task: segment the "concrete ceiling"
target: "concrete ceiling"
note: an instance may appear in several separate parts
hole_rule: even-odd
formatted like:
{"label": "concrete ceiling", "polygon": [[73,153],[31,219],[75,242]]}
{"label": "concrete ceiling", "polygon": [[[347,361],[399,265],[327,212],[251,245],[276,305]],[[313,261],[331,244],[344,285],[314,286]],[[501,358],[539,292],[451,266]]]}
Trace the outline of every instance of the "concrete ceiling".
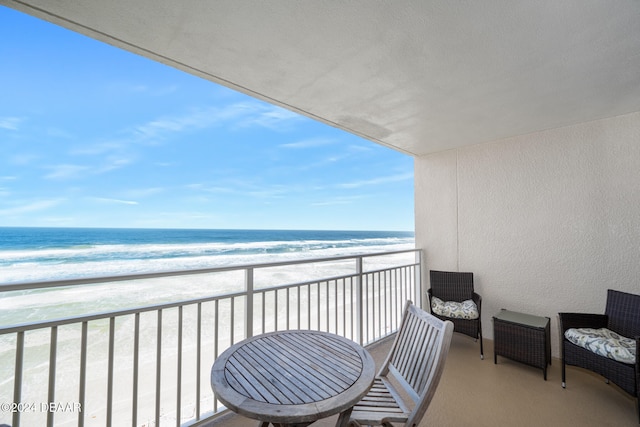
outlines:
{"label": "concrete ceiling", "polygon": [[3,4],[281,106],[409,154],[420,155],[627,113],[640,111],[640,0],[499,0],[477,1],[449,0],[208,0],[0,0]]}

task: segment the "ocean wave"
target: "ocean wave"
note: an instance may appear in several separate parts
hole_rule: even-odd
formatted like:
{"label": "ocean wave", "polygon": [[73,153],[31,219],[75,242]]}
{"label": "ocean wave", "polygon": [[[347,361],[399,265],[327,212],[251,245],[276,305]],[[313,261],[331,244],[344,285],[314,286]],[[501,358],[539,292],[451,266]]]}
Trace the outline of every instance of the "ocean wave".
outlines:
{"label": "ocean wave", "polygon": [[119,245],[95,245],[90,247],[57,249],[44,249],[21,251],[0,251],[0,281],[5,284],[19,282],[58,280],[82,277],[93,277],[152,272],[209,268],[272,262],[299,259],[330,257],[363,253],[382,252],[414,248],[413,239],[395,238],[378,239],[342,240],[324,241],[320,240],[259,242],[169,244]]}
{"label": "ocean wave", "polygon": [[299,252],[311,250],[320,250],[332,248],[360,247],[367,248],[374,246],[385,246],[414,242],[409,238],[376,238],[372,239],[322,240],[247,242],[225,243],[214,242],[210,243],[162,244],[96,245],[85,245],[76,247],[21,250],[6,250],[0,251],[0,265],[7,264],[37,262],[68,262],[130,259],[168,258],[190,256],[228,254],[258,253]]}

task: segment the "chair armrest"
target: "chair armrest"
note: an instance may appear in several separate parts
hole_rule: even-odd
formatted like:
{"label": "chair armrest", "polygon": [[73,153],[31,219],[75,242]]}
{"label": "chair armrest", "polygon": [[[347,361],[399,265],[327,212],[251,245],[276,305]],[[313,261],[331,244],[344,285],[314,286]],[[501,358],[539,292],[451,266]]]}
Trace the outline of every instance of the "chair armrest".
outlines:
{"label": "chair armrest", "polygon": [[430,287],[427,291],[427,300],[428,310],[426,310],[427,312],[432,313],[431,304],[432,306],[432,290]]}
{"label": "chair armrest", "polygon": [[472,299],[476,305],[479,313],[481,313],[481,309],[482,297],[478,294],[474,292],[473,294],[473,298]]}
{"label": "chair armrest", "polygon": [[603,314],[575,313],[559,313],[561,331],[563,335],[566,330],[572,328],[592,328],[597,329],[606,327],[608,322],[608,316]]}
{"label": "chair armrest", "polygon": [[632,339],[634,339],[636,348],[636,356],[635,371],[636,385],[636,389],[640,394],[640,336],[636,336]]}

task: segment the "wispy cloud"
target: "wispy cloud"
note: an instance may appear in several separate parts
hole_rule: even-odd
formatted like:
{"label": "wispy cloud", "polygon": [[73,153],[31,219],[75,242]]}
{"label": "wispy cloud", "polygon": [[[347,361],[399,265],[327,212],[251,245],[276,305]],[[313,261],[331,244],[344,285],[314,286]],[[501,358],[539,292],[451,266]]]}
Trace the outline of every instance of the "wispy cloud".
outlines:
{"label": "wispy cloud", "polygon": [[188,190],[205,193],[225,193],[230,194],[237,193],[238,191],[236,186],[231,184],[219,185],[211,185],[203,183],[194,183],[185,185]]}
{"label": "wispy cloud", "polygon": [[236,117],[239,113],[238,107],[232,107],[227,109],[213,108],[215,107],[195,109],[186,114],[170,116],[164,116],[142,124],[135,127],[132,131],[133,135],[141,142],[163,138],[176,133],[201,129],[213,126],[219,123]]}
{"label": "wispy cloud", "polygon": [[251,113],[240,122],[241,125],[248,126],[256,125],[274,130],[282,130],[291,123],[300,119],[302,117],[296,113],[284,109],[280,107],[264,104],[254,104]]}
{"label": "wispy cloud", "polygon": [[255,182],[251,180],[239,180],[227,180],[223,183],[212,185],[204,183],[195,183],[184,186],[188,189],[191,190],[196,194],[215,195],[232,195],[235,197],[249,199],[275,199],[284,197],[288,194],[300,191],[299,187],[295,185],[268,184]]}
{"label": "wispy cloud", "polygon": [[104,203],[113,204],[117,204],[134,205],[136,205],[140,204],[136,201],[124,200],[109,198],[93,197],[88,198],[97,202]]}
{"label": "wispy cloud", "polygon": [[107,88],[110,93],[138,94],[142,94],[160,97],[175,93],[180,88],[176,85],[152,86],[142,84],[123,82],[110,84]]}
{"label": "wispy cloud", "polygon": [[109,152],[116,151],[120,150],[127,145],[127,142],[123,140],[117,141],[113,140],[111,141],[107,141],[84,145],[80,147],[72,149],[70,153],[73,155],[100,155]]}
{"label": "wispy cloud", "polygon": [[[182,114],[166,115],[132,127],[128,129],[123,129],[120,136],[107,141],[99,141],[92,144],[85,144],[71,151],[72,155],[103,155],[109,153],[130,153],[135,145],[153,145],[160,144],[176,135],[222,126],[228,126],[232,128],[244,128],[256,126],[279,130],[288,129],[288,124],[297,121],[301,116],[282,108],[255,101],[249,102],[237,102],[221,107],[206,107],[194,108]],[[316,140],[316,144],[322,143]]]}
{"label": "wispy cloud", "polygon": [[334,144],[337,142],[335,139],[325,138],[312,138],[298,141],[290,143],[280,144],[279,147],[291,149],[303,149],[329,145]]}
{"label": "wispy cloud", "polygon": [[12,164],[22,166],[28,165],[30,164],[39,158],[39,156],[34,154],[28,153],[21,153],[10,156],[8,160]]}
{"label": "wispy cloud", "polygon": [[4,129],[13,131],[18,130],[20,125],[24,120],[24,119],[17,117],[0,117],[0,129]]}
{"label": "wispy cloud", "polygon": [[358,188],[366,186],[379,185],[388,183],[404,181],[413,179],[413,173],[404,173],[400,174],[387,176],[366,180],[354,181],[354,182],[338,184],[337,187],[342,188]]}
{"label": "wispy cloud", "polygon": [[246,194],[251,197],[262,199],[267,199],[278,198],[285,197],[283,196],[291,191],[287,187],[280,185],[276,185],[265,188],[262,188],[258,190],[247,191]]}
{"label": "wispy cloud", "polygon": [[359,154],[372,151],[372,148],[369,146],[351,144],[347,147],[350,152]]}
{"label": "wispy cloud", "polygon": [[122,193],[125,197],[132,198],[141,198],[148,197],[153,195],[160,194],[167,191],[167,189],[162,187],[149,187],[151,188],[129,189]]}
{"label": "wispy cloud", "polygon": [[48,128],[46,131],[47,136],[50,137],[55,138],[68,139],[70,140],[74,138],[74,135],[70,132],[64,129],[58,128]]}
{"label": "wispy cloud", "polygon": [[[319,159],[314,162],[301,162],[296,167],[300,170],[308,170],[322,168],[335,163],[347,161],[370,151],[370,148],[356,145],[350,145],[345,147],[341,145],[339,147],[330,149],[331,154],[323,158],[313,157]],[[291,143],[286,143],[278,146],[287,149],[302,149],[313,148],[328,145],[333,145],[342,143],[339,138],[311,138]]]}
{"label": "wispy cloud", "polygon": [[134,159],[128,158],[111,156],[104,159],[102,164],[96,165],[66,164],[53,165],[45,168],[51,171],[43,177],[46,179],[53,180],[69,180],[80,179],[90,175],[99,175],[122,168],[132,163]]}
{"label": "wispy cloud", "polygon": [[356,203],[364,198],[363,196],[350,196],[348,197],[337,197],[322,201],[312,203],[311,206],[325,206],[342,205],[346,205]]}
{"label": "wispy cloud", "polygon": [[0,216],[8,216],[19,215],[28,213],[33,212],[42,211],[58,205],[63,202],[63,199],[50,199],[46,200],[33,201],[21,203],[11,207],[0,209]]}
{"label": "wispy cloud", "polygon": [[106,158],[104,163],[99,167],[94,170],[93,173],[100,174],[108,172],[114,170],[122,168],[134,162],[132,158],[118,157],[112,157]]}
{"label": "wispy cloud", "polygon": [[82,176],[91,169],[87,166],[83,165],[66,164],[62,164],[47,167],[52,171],[50,173],[45,175],[44,178],[49,179],[58,180],[73,179],[78,178]]}
{"label": "wispy cloud", "polygon": [[300,116],[281,108],[255,102],[242,102],[228,105],[222,108],[218,107],[197,108],[185,114],[161,117],[135,127],[132,133],[142,141],[154,140],[159,138],[163,138],[175,133],[191,131],[217,126],[228,123],[243,127],[258,125],[273,129],[284,122],[296,119]]}

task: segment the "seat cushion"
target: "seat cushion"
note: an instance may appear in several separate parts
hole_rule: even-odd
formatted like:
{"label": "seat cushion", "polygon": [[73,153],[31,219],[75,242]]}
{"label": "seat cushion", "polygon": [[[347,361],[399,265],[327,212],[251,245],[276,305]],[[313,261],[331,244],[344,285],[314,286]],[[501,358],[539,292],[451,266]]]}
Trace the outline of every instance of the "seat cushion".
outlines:
{"label": "seat cushion", "polygon": [[436,297],[431,297],[431,308],[433,313],[445,317],[461,319],[468,319],[470,320],[479,318],[479,313],[476,304],[471,300],[466,300],[460,303],[453,301],[443,301]]}
{"label": "seat cushion", "polygon": [[624,363],[631,364],[635,364],[636,356],[636,345],[634,340],[620,335],[606,328],[595,329],[589,328],[571,328],[566,331],[564,335],[569,341],[594,353]]}

